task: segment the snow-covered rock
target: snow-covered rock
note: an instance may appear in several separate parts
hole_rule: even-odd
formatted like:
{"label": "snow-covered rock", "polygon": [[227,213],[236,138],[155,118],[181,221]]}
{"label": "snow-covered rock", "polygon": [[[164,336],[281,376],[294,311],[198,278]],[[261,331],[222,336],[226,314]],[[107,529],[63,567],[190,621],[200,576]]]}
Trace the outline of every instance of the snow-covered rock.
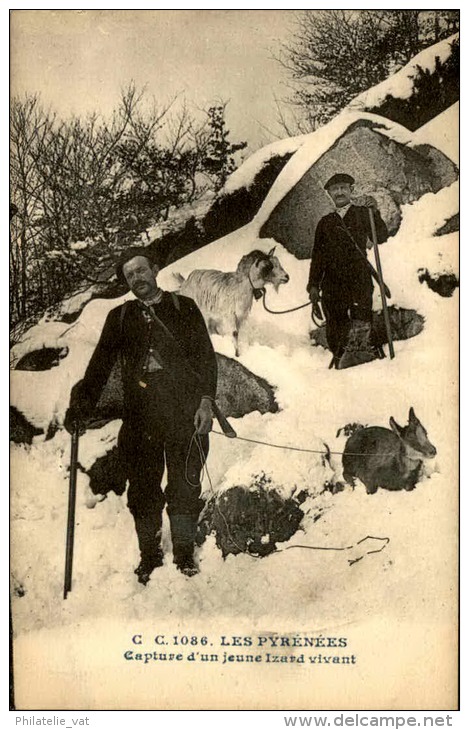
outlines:
{"label": "snow-covered rock", "polygon": [[373,195],[390,233],[394,234],[398,230],[401,219],[401,205],[417,200],[427,192],[435,192],[457,180],[457,169],[451,160],[434,147],[414,144],[410,133],[394,123],[383,120],[373,115],[357,115],[344,112],[337,118],[314,133],[282,170],[256,219],[262,223],[261,235],[278,240],[290,251],[300,258],[310,257],[316,225],[320,218],[333,210],[332,202],[323,187],[326,181],[336,172],[347,172],[355,178],[354,194],[359,204],[361,194]]}

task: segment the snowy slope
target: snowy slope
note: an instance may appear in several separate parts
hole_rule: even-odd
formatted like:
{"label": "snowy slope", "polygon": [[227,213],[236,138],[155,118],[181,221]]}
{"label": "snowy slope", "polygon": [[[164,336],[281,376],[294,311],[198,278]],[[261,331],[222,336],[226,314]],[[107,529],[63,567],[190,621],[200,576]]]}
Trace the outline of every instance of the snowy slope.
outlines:
{"label": "snowy slope", "polygon": [[[414,83],[419,68],[434,73],[437,56],[443,64],[451,54],[451,43],[459,37],[457,33],[452,36],[425,49],[398,71],[353,99],[333,121],[334,128],[326,124],[321,135],[321,130],[279,140],[263,147],[250,156],[228,179],[221,193],[231,193],[243,187],[249,188],[255,177],[266,163],[274,156],[293,153],[310,142],[309,153],[312,145],[318,145],[317,160],[321,153],[321,139],[326,139],[330,135],[334,136],[336,131],[336,120],[350,114],[352,119],[366,118],[366,110],[378,108],[388,96],[401,99],[408,99],[414,91]],[[453,153],[457,142],[456,135],[451,135],[452,139],[444,142],[446,122],[454,122],[454,107],[452,112],[441,114],[421,129],[425,130],[438,119],[440,133],[431,133],[432,144],[450,157],[453,161],[457,162]],[[393,126],[398,140],[404,143],[409,142],[411,138],[406,129],[385,120],[389,132]],[[382,122],[383,117],[374,117]],[[414,138],[413,144],[419,144]],[[445,134],[448,136],[448,127]],[[427,134],[423,131],[423,137]]]}
{"label": "snowy slope", "polygon": [[439,42],[428,47],[412,58],[410,62],[393,75],[359,95],[349,103],[349,108],[359,110],[377,108],[382,104],[387,96],[402,99],[409,99],[414,91],[414,83],[420,69],[431,73],[435,72],[437,56],[444,65],[451,53],[451,45],[459,36],[459,32]]}
{"label": "snowy slope", "polygon": [[[12,445],[13,610],[17,656],[27,655],[29,645],[43,649],[52,639],[69,648],[72,634],[77,646],[88,646],[87,636],[109,631],[110,623],[120,640],[153,618],[153,627],[172,620],[172,628],[236,620],[237,630],[297,631],[300,626],[321,632],[366,629],[391,632],[404,625],[432,632],[432,640],[440,642],[455,618],[455,604],[449,599],[456,582],[457,536],[455,517],[457,506],[457,333],[447,325],[457,322],[458,292],[446,300],[419,283],[417,273],[420,267],[457,269],[457,235],[434,236],[435,231],[458,210],[458,185],[453,185],[403,208],[401,230],[382,249],[382,265],[396,305],[415,309],[425,317],[425,330],[413,339],[395,343],[396,357],[337,372],[327,368],[331,354],[309,345],[310,314],[307,308],[288,315],[271,316],[256,302],[241,342],[241,363],[276,386],[279,414],[250,414],[234,423],[239,436],[318,452],[309,454],[212,436],[204,494],[249,482],[263,471],[280,491],[288,496],[296,487],[309,490],[303,529],[269,558],[259,559],[244,554],[223,559],[211,536],[198,552],[202,573],[189,580],[177,572],[171,561],[168,527],[165,521],[163,540],[167,560],[144,589],[132,573],[138,559],[136,541],[125,498],[110,495],[92,509],[87,476],[79,474],[75,563],[73,590],[66,602],[61,599],[67,498],[68,434],[60,429],[51,441],[37,436],[31,447]],[[333,495],[322,488],[333,472],[323,459],[324,443],[334,452],[341,452],[345,439],[336,437],[338,429],[350,422],[387,426],[390,415],[403,425],[412,405],[439,452],[427,476],[413,492],[379,492],[371,498],[361,486]],[[45,427],[52,418],[62,421],[71,385],[82,375],[109,309],[122,301],[92,300],[74,325],[42,322],[17,349],[22,352],[43,343],[59,342],[71,351],[59,366],[46,373],[12,372],[12,402],[36,425]],[[163,288],[175,288],[174,272],[188,273],[195,268],[234,270],[241,256],[256,247],[267,251],[275,242],[258,238],[260,227],[275,205],[355,117],[348,112],[309,139],[284,169],[252,223],[166,268],[157,279]],[[268,289],[268,305],[279,310],[304,303],[308,265],[277,245],[277,255],[292,279],[276,294]],[[119,423],[115,422],[100,430],[87,433],[80,442],[80,459],[85,466],[114,446]],[[70,669],[88,662],[85,681],[100,697],[99,670],[83,649],[75,654]],[[384,550],[370,555],[356,544],[367,536],[390,539]],[[230,340],[214,336],[215,349],[233,356]],[[54,657],[45,654],[45,670],[56,672]],[[389,134],[401,135],[403,129],[385,120]],[[338,548],[331,551],[288,547],[299,546]],[[333,465],[340,477],[340,454]]]}
{"label": "snowy slope", "polygon": [[295,137],[290,137],[276,141],[263,147],[255,152],[246,160],[231,174],[222,190],[222,194],[228,194],[244,187],[248,189],[256,176],[262,168],[272,157],[279,156],[283,156],[287,154],[296,152],[298,149],[310,135],[299,135]]}
{"label": "snowy slope", "polygon": [[450,107],[438,116],[431,120],[414,132],[413,137],[413,144],[431,144],[439,149],[452,160],[455,164],[459,164],[459,135],[454,133],[459,126],[459,102]]}

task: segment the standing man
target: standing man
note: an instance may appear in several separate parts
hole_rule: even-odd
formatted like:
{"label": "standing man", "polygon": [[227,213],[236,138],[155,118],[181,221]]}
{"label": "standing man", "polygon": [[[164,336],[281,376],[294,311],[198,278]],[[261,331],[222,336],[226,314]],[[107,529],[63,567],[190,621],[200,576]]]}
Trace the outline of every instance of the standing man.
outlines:
{"label": "standing man", "polygon": [[[120,358],[124,398],[123,424],[118,439],[119,456],[129,482],[128,506],[134,518],[141,559],[136,571],[139,582],[146,584],[153,570],[163,564],[161,541],[162,511],[166,502],[170,522],[174,562],[183,575],[192,576],[198,572],[194,559],[194,547],[198,518],[202,507],[200,475],[208,450],[208,436],[212,423],[212,402],[216,395],[217,367],[215,354],[201,313],[192,299],[162,291],[155,281],[159,268],[146,248],[130,248],[121,258],[116,269],[118,280],[128,286],[137,298],[110,311],[82,381],[74,387],[65,421],[66,428],[71,431],[76,422],[83,431],[83,421],[92,414],[116,360]],[[164,493],[160,487],[166,460],[167,486]]]}
{"label": "standing man", "polygon": [[[364,204],[359,206],[352,204],[354,178],[347,174],[341,173],[332,176],[324,186],[335,206],[335,211],[323,217],[317,225],[307,288],[313,307],[313,316],[323,318],[318,304],[321,298],[326,320],[326,336],[328,345],[333,354],[333,363],[337,368],[374,359],[375,353],[370,339],[371,331],[373,282],[366,260],[366,250],[373,245],[370,227],[369,208],[373,209],[378,242],[382,243],[388,236],[387,228],[377,209],[376,202],[370,195],[362,200]],[[348,358],[343,356],[349,350],[354,350],[354,357]]]}

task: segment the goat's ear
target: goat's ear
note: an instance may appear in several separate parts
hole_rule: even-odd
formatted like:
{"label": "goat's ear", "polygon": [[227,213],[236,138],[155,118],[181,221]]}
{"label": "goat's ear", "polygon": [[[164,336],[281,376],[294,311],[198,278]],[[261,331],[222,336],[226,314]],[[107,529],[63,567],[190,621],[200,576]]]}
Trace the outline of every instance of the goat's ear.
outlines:
{"label": "goat's ear", "polygon": [[398,425],[393,417],[390,417],[389,422],[391,429],[396,435],[400,437],[401,435],[402,429],[403,428]]}
{"label": "goat's ear", "polygon": [[276,248],[276,246],[275,246],[267,253],[268,257],[269,257],[273,256]]}

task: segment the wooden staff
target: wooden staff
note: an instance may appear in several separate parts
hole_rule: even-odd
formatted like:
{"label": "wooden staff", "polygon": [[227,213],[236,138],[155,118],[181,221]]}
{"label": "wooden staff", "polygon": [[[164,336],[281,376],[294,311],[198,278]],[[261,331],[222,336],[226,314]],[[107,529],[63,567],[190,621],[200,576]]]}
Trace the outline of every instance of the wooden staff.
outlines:
{"label": "wooden staff", "polygon": [[230,438],[236,438],[237,434],[220,409],[214,400],[212,400],[212,410],[214,415],[223,431],[224,435]]}
{"label": "wooden staff", "polygon": [[66,541],[65,575],[64,582],[64,593],[63,598],[66,599],[68,594],[71,590],[74,543],[75,515],[77,474],[79,431],[78,423],[75,423],[71,438],[70,476],[69,481],[69,494]]}
{"label": "wooden staff", "polygon": [[378,243],[375,222],[372,208],[369,208],[369,214],[372,237],[378,280],[382,302],[384,319],[389,350],[390,359],[393,359],[395,355],[394,351],[391,328],[388,309],[387,310],[386,291],[385,285],[384,283],[378,247]]}

